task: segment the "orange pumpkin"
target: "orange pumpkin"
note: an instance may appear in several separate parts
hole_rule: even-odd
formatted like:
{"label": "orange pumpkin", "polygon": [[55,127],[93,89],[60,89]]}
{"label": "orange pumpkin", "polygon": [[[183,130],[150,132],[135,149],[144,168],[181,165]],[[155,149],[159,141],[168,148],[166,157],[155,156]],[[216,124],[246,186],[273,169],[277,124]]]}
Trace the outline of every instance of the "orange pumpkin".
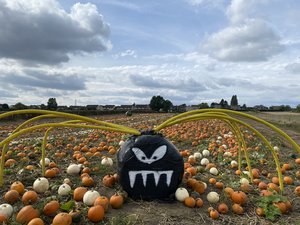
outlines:
{"label": "orange pumpkin", "polygon": [[0,223],[7,224],[2,222],[5,222],[7,221],[7,219],[4,215],[0,214]]}
{"label": "orange pumpkin", "polygon": [[56,169],[55,171],[52,167],[51,169],[47,169],[45,172],[45,175],[43,175],[47,178],[51,178],[55,177],[57,173],[56,174]]}
{"label": "orange pumpkin", "polygon": [[112,187],[114,185],[115,181],[115,179],[113,175],[107,174],[109,175],[106,175],[104,176],[102,181],[104,185],[104,186],[108,187]]}
{"label": "orange pumpkin", "polygon": [[294,191],[294,193],[298,196],[300,196],[300,186],[297,186]]}
{"label": "orange pumpkin", "polygon": [[94,181],[92,177],[88,176],[86,176],[82,178],[82,184],[85,186],[89,187],[93,185],[94,185]]}
{"label": "orange pumpkin", "polygon": [[293,184],[293,179],[289,176],[285,176],[283,179],[284,182],[289,185]]}
{"label": "orange pumpkin", "polygon": [[188,178],[186,184],[187,182],[187,187],[194,189],[195,185],[197,182],[197,180],[193,178]]}
{"label": "orange pumpkin", "polygon": [[232,206],[232,211],[237,214],[239,214],[239,215],[244,213],[244,210],[242,206],[236,203],[235,202]]}
{"label": "orange pumpkin", "polygon": [[246,203],[247,199],[247,195],[242,191],[236,191],[231,194],[231,198],[234,203],[240,204],[242,205]]}
{"label": "orange pumpkin", "polygon": [[225,193],[227,197],[230,197],[231,195],[234,191],[231,187],[226,187],[224,190]]}
{"label": "orange pumpkin", "polygon": [[209,214],[212,219],[216,219],[219,218],[219,212],[217,210],[213,209],[211,210],[210,210]]}
{"label": "orange pumpkin", "polygon": [[83,187],[78,187],[74,190],[73,195],[73,199],[76,201],[82,201],[83,199],[84,194],[87,192],[87,188]]}
{"label": "orange pumpkin", "polygon": [[17,222],[22,224],[30,222],[32,219],[37,218],[39,217],[39,213],[37,209],[35,209],[30,205],[26,205],[28,206],[23,207],[18,213],[16,217],[16,220]]}
{"label": "orange pumpkin", "polygon": [[257,209],[255,210],[257,215],[260,216],[264,216],[265,214],[264,209],[260,207],[257,207],[259,208],[255,208]]}
{"label": "orange pumpkin", "polygon": [[13,183],[12,183],[10,188],[11,190],[15,190],[20,194],[24,193],[25,189],[24,185],[21,183],[23,182],[17,181]]}
{"label": "orange pumpkin", "polygon": [[203,206],[204,203],[202,199],[201,198],[197,198],[196,201],[196,207],[200,207],[199,208]]}
{"label": "orange pumpkin", "polygon": [[218,211],[223,214],[226,214],[228,211],[228,206],[224,203],[220,203],[218,207]]}
{"label": "orange pumpkin", "polygon": [[97,206],[93,206],[89,208],[88,213],[88,219],[93,222],[95,223],[99,222],[103,220],[105,214],[104,211],[103,207],[100,205],[95,205]]}
{"label": "orange pumpkin", "polygon": [[38,196],[36,192],[34,191],[28,191],[24,193],[22,197],[22,201],[24,205],[32,204],[36,202],[38,198]]}
{"label": "orange pumpkin", "polygon": [[282,214],[285,214],[287,212],[287,208],[285,203],[283,202],[276,202],[272,204],[279,209]]}
{"label": "orange pumpkin", "polygon": [[52,222],[52,225],[71,225],[72,221],[72,216],[67,213],[60,213],[58,214],[57,214],[54,218]]}
{"label": "orange pumpkin", "polygon": [[187,197],[186,199],[185,197],[184,204],[186,206],[192,208],[194,208],[196,204],[196,200],[192,197]]}
{"label": "orange pumpkin", "polygon": [[111,204],[112,208],[117,209],[121,208],[123,204],[124,199],[123,198],[122,196],[117,193],[115,194],[110,197],[110,206]]}
{"label": "orange pumpkin", "polygon": [[101,205],[104,209],[105,212],[107,212],[109,205],[109,199],[105,196],[99,196],[101,197],[97,197],[94,203],[94,206],[99,205]]}
{"label": "orange pumpkin", "polygon": [[197,193],[202,194],[205,192],[205,187],[204,183],[200,181],[201,182],[196,182],[194,188],[194,189]]}
{"label": "orange pumpkin", "polygon": [[27,225],[44,225],[44,223],[42,219],[38,218],[35,218],[31,220]]}
{"label": "orange pumpkin", "polygon": [[55,200],[51,201],[44,206],[43,211],[44,215],[49,216],[51,216],[55,214],[58,210],[60,206],[59,202]]}
{"label": "orange pumpkin", "polygon": [[6,192],[4,196],[4,200],[10,204],[12,204],[16,202],[19,198],[19,192],[15,190],[10,190]]}

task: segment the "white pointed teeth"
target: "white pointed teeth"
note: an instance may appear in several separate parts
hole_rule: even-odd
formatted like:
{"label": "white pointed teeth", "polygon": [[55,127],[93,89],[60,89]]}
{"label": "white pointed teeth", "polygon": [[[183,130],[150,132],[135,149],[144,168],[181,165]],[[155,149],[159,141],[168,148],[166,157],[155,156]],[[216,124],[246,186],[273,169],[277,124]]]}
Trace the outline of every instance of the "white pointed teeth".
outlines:
{"label": "white pointed teeth", "polygon": [[143,180],[143,186],[146,187],[148,175],[149,175],[153,174],[155,183],[156,187],[157,186],[159,182],[160,176],[164,174],[166,175],[166,182],[169,187],[170,185],[173,172],[172,170],[164,171],[157,171],[145,170],[141,170],[139,171],[129,171],[129,175],[130,183],[131,188],[133,188],[136,181],[136,177],[137,175],[141,175]]}

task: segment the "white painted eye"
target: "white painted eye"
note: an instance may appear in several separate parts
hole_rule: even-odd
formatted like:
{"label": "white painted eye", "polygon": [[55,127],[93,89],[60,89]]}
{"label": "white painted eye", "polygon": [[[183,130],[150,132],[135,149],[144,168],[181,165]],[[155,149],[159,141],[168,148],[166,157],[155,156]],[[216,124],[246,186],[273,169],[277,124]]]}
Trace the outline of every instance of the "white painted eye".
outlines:
{"label": "white painted eye", "polygon": [[152,162],[159,160],[164,157],[165,153],[166,155],[167,146],[165,145],[163,145],[161,146],[156,149],[151,157]]}
{"label": "white painted eye", "polygon": [[141,149],[133,147],[132,150],[139,161],[143,162],[144,163],[150,164],[161,159],[166,153],[167,147],[166,145],[162,145],[155,150],[150,159],[149,159]]}
{"label": "white painted eye", "polygon": [[139,161],[145,162],[145,161],[149,159],[147,157],[142,150],[138,148],[132,148],[132,150]]}

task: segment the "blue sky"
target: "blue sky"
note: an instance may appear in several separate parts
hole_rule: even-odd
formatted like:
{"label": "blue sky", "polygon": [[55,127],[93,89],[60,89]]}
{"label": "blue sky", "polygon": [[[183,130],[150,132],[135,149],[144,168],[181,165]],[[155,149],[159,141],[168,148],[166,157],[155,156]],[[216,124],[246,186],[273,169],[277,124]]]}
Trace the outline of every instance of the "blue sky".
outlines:
{"label": "blue sky", "polygon": [[158,1],[138,0],[88,0],[84,1],[64,0],[0,0],[0,103],[46,104],[49,97],[55,97],[59,105],[73,105],[76,100],[79,105],[94,104],[117,104],[148,103],[153,95],[160,95],[176,104],[193,104],[218,102],[223,98],[230,101],[232,95],[237,95],[240,104],[245,103],[249,106],[263,104],[268,106],[286,104],[293,106],[300,104],[300,13],[300,2],[296,0],[169,0]]}

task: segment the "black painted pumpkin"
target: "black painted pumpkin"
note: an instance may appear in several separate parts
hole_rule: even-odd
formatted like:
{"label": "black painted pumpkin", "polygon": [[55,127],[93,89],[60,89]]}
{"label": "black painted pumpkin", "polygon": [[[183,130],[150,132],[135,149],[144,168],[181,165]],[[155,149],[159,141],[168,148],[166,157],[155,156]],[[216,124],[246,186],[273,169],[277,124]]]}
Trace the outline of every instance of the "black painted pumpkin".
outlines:
{"label": "black painted pumpkin", "polygon": [[162,135],[149,133],[147,134],[143,134],[139,136],[132,136],[123,144],[118,152],[117,158],[118,162],[118,167],[119,181],[121,185],[131,198],[136,199],[152,200],[153,199],[168,199],[176,190],[182,179],[184,168],[184,162],[182,157],[174,145],[167,140]]}

